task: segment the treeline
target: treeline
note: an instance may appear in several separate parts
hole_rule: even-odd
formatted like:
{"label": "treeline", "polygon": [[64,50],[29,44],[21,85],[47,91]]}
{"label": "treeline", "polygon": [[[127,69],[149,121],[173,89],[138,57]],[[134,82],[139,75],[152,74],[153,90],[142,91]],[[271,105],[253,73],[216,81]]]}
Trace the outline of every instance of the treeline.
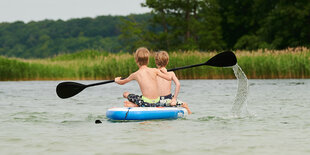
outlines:
{"label": "treeline", "polygon": [[118,37],[121,33],[120,26],[129,17],[137,22],[147,21],[151,18],[151,14],[140,14],[142,15],[120,16],[100,16],[93,18],[72,19],[67,21],[59,20],[56,21],[52,20],[46,20],[37,22],[31,21],[33,22],[26,23],[19,21],[12,23],[0,23],[0,55],[11,57],[34,58],[39,58],[55,56],[61,53],[70,53],[86,49],[94,49],[112,52],[118,52],[124,49],[121,42]]}
{"label": "treeline", "polygon": [[[136,47],[146,44],[153,49],[181,50],[198,50],[203,51],[229,49],[244,49],[248,50],[263,49],[284,49],[288,47],[310,46],[310,0],[299,0],[295,1],[289,0],[173,0],[169,1],[157,0],[146,0],[143,6],[151,8],[153,16],[151,22],[153,26],[162,29],[157,32],[147,31],[147,25],[141,25],[137,28],[137,22],[131,21],[132,26],[126,27],[126,32],[130,34],[126,36],[135,36],[141,39],[130,43]],[[137,29],[145,29],[141,35]],[[145,41],[141,44],[141,40]]]}
{"label": "treeline", "polygon": [[230,49],[243,49],[247,50],[266,49],[285,49],[289,47],[310,47],[310,0],[300,0],[296,1],[288,0],[241,0],[237,1],[221,0],[171,0],[167,1],[159,0],[147,0],[141,5],[152,9],[151,13],[138,15],[120,16],[101,16],[94,18],[71,19],[67,21],[57,20],[58,21],[48,20],[25,23],[21,22],[7,23],[0,23],[0,55],[12,57],[34,58],[37,57],[50,57],[62,53],[70,53],[86,49],[94,49],[102,51],[115,52],[123,51],[126,52],[132,52],[138,47],[145,46],[153,50],[166,50],[170,51],[187,50],[193,50],[208,51]]}

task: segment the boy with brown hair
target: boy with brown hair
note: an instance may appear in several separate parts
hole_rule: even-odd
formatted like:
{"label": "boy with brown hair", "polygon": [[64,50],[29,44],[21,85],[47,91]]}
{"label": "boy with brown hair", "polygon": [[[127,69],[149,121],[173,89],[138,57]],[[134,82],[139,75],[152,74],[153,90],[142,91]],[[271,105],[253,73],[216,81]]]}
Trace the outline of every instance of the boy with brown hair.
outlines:
{"label": "boy with brown hair", "polygon": [[160,98],[160,103],[165,105],[166,106],[180,106],[186,108],[189,114],[191,114],[191,112],[188,106],[188,104],[177,99],[180,88],[180,83],[174,72],[167,72],[167,71],[166,67],[169,61],[169,56],[167,52],[165,51],[159,51],[161,52],[157,52],[155,56],[155,61],[156,65],[159,70],[167,75],[171,76],[173,81],[175,84],[175,90],[174,97],[171,93],[171,81],[164,80],[163,78],[159,77],[157,77],[157,81]]}
{"label": "boy with brown hair", "polygon": [[160,106],[159,103],[160,99],[159,96],[157,80],[157,76],[158,76],[164,79],[162,80],[167,80],[171,81],[172,77],[169,75],[163,73],[159,70],[155,68],[151,68],[147,67],[149,60],[150,53],[147,48],[142,47],[137,49],[135,55],[134,55],[136,63],[139,67],[139,70],[138,70],[125,79],[122,80],[120,77],[115,78],[115,82],[121,85],[125,84],[133,80],[135,80],[138,82],[140,89],[142,93],[142,96],[131,94],[130,95],[127,91],[122,95],[129,100],[124,102],[124,106],[129,107],[151,107]]}

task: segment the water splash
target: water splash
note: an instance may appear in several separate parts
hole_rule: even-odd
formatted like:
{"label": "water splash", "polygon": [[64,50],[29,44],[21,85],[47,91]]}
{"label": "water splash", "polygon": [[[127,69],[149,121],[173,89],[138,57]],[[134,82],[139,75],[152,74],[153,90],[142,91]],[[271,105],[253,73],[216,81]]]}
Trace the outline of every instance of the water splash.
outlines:
{"label": "water splash", "polygon": [[248,88],[249,88],[248,84],[248,80],[245,74],[242,70],[240,66],[237,64],[232,67],[232,68],[236,77],[238,81],[238,88],[237,92],[232,108],[231,113],[232,111],[233,116],[237,117],[241,117],[240,116],[243,111],[244,108],[245,110],[245,111],[248,115],[249,113],[247,109],[247,104]]}

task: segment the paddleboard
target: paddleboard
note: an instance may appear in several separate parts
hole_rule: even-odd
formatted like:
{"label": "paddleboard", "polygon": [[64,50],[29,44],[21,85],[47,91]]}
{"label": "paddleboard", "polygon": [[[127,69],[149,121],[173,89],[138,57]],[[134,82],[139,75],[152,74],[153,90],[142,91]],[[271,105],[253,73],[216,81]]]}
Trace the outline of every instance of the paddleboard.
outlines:
{"label": "paddleboard", "polygon": [[146,120],[165,119],[175,119],[187,117],[188,113],[186,109],[181,107],[121,107],[119,108],[111,108],[107,110],[106,115],[110,120]]}

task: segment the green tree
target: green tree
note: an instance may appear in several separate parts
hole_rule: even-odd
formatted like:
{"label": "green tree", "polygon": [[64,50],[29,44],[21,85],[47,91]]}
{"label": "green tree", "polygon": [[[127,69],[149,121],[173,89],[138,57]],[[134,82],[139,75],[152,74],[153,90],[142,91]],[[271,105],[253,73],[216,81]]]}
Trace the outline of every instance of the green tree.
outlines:
{"label": "green tree", "polygon": [[148,32],[146,22],[137,22],[132,16],[128,16],[130,17],[126,19],[123,19],[123,23],[124,24],[120,25],[121,35],[120,33],[119,38],[121,46],[123,46],[123,50],[127,52],[134,52],[137,48],[142,46],[150,48],[152,48],[152,45],[149,38],[147,37],[151,36],[147,34]]}
{"label": "green tree", "polygon": [[278,0],[273,9],[269,13],[267,17],[262,20],[262,24],[258,31],[258,33],[264,42],[265,41],[269,46],[267,47],[274,49],[283,49],[289,47],[306,46],[310,47],[310,26],[309,28],[310,20],[310,0],[289,1],[291,0]]}
{"label": "green tree", "polygon": [[255,33],[258,27],[257,20],[253,14],[253,5],[255,1],[251,0],[217,0],[219,7],[219,11],[220,15],[222,18],[221,22],[221,26],[223,33],[223,39],[225,42],[227,46],[227,48],[232,49],[237,42],[239,38],[250,33]]}
{"label": "green tree", "polygon": [[153,19],[151,22],[154,27],[161,27],[160,31],[154,34],[153,35],[159,45],[157,47],[162,48],[168,50],[176,50],[180,49],[187,50],[192,50],[196,49],[207,50],[219,49],[223,48],[224,44],[221,37],[222,36],[221,31],[220,23],[221,19],[218,13],[218,7],[216,1],[212,0],[175,0],[171,1],[157,0],[147,0],[142,6],[148,7],[152,9]]}

